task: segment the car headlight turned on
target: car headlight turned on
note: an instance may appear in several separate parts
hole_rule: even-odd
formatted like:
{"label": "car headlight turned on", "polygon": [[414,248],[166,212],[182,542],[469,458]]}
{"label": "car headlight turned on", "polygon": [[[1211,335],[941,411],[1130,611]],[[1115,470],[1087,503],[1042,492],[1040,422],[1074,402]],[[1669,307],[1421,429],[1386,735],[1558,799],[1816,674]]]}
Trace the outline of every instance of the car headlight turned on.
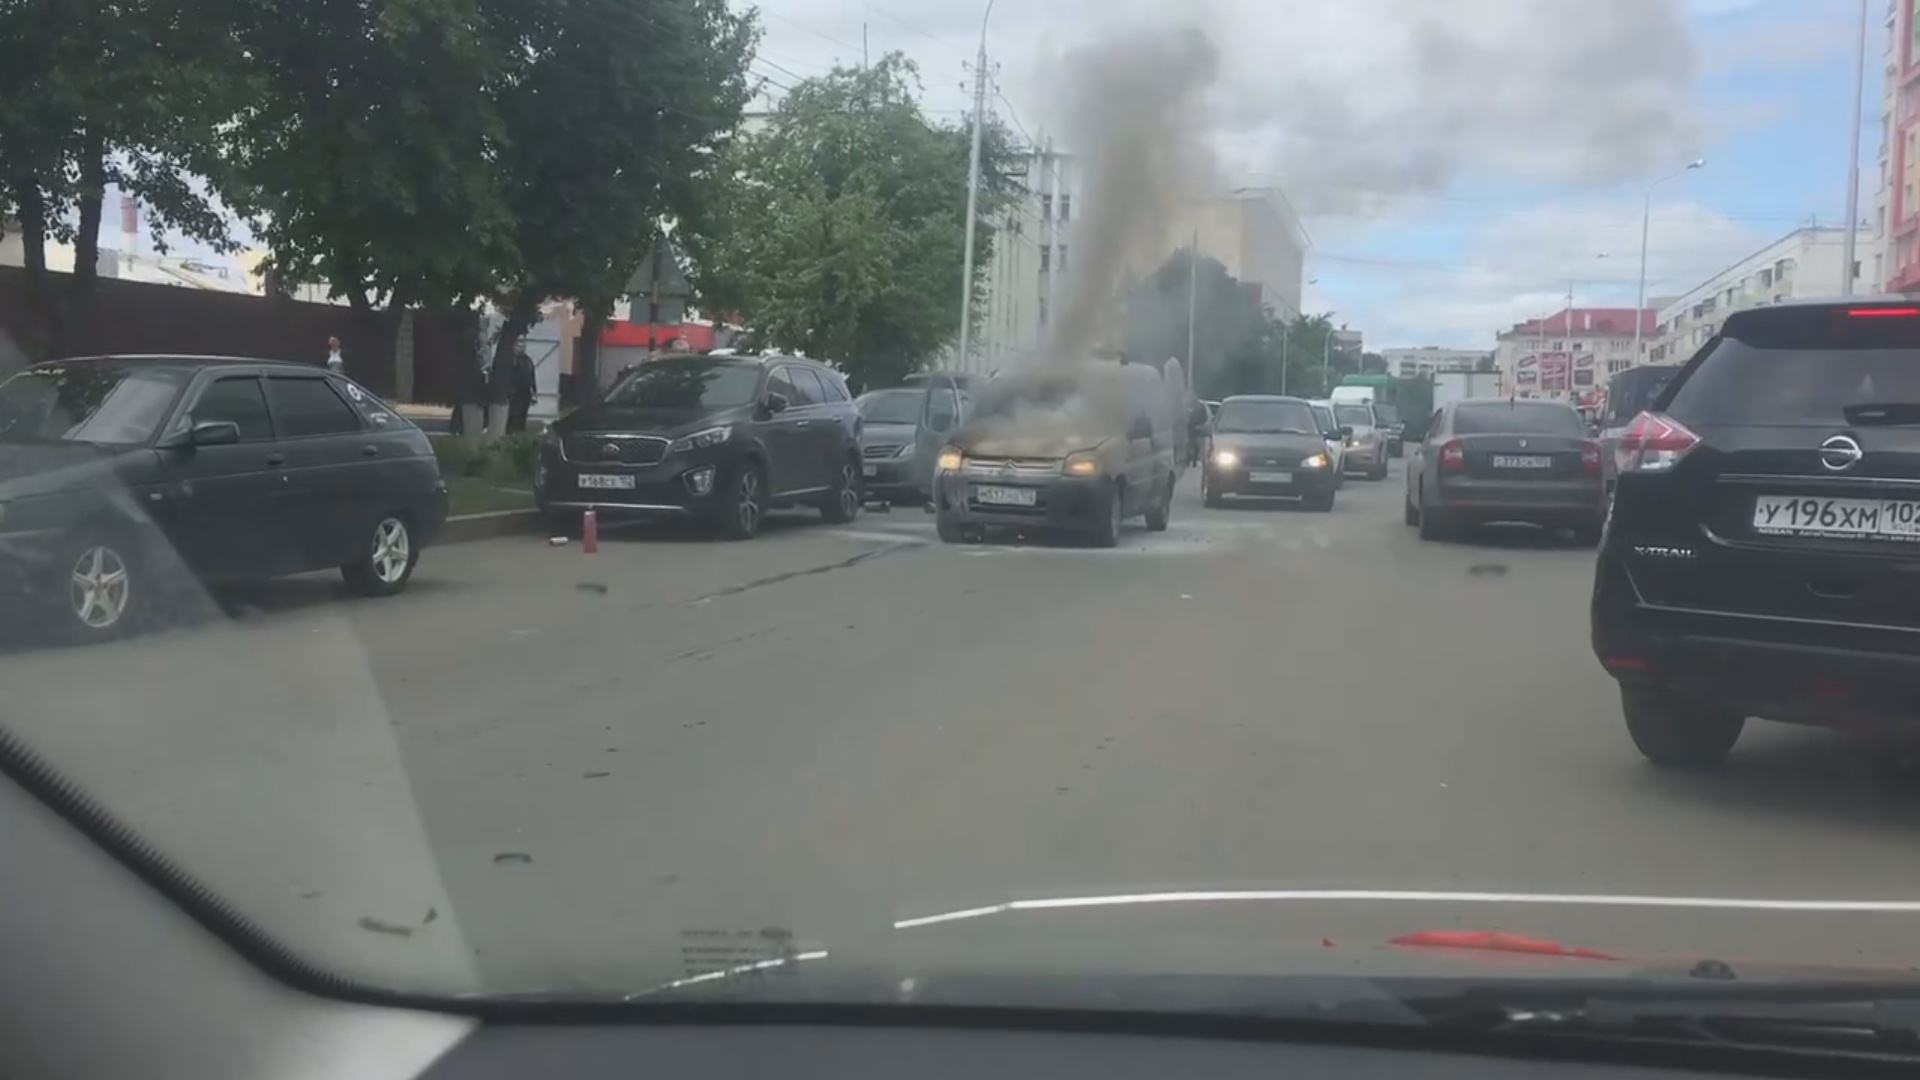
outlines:
{"label": "car headlight turned on", "polygon": [[1328,464],[1328,457],[1324,454],[1316,454],[1305,458],[1300,463],[1300,467],[1310,469],[1314,469],[1325,468]]}
{"label": "car headlight turned on", "polygon": [[704,448],[724,444],[731,436],[731,426],[718,426],[694,433],[674,441],[669,448],[669,452],[684,452],[699,448]]}
{"label": "car headlight turned on", "polygon": [[1062,471],[1064,475],[1081,477],[1097,475],[1100,470],[1098,462],[1092,454],[1084,453],[1069,455],[1063,463]]}
{"label": "car headlight turned on", "polygon": [[936,465],[939,470],[945,472],[956,472],[961,469],[964,461],[964,454],[956,447],[948,446],[941,450],[936,460]]}
{"label": "car headlight turned on", "polygon": [[1217,467],[1230,468],[1239,464],[1239,458],[1236,453],[1226,450],[1216,451],[1213,457],[1213,462]]}

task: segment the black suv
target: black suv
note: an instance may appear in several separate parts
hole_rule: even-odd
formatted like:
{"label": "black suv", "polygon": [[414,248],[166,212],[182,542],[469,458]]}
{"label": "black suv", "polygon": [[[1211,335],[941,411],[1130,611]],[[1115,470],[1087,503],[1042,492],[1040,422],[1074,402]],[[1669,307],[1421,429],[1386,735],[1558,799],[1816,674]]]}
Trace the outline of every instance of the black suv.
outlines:
{"label": "black suv", "polygon": [[861,505],[860,415],[840,374],[823,364],[792,356],[724,357],[685,355],[650,360],[626,372],[596,403],[561,418],[546,429],[534,483],[539,507],[559,525],[575,524],[588,508],[602,515],[699,519],[713,526],[727,539],[745,539],[757,534],[768,509],[799,505],[817,506],[829,522],[853,521]]}
{"label": "black suv", "polygon": [[1617,480],[1600,551],[1591,606],[1592,645],[1602,665],[1619,682],[1628,732],[1645,757],[1664,766],[1701,767],[1717,764],[1730,750],[1748,717],[1886,732],[1911,731],[1920,719],[1920,308],[1909,299],[1874,299],[1848,302],[1792,303],[1735,313],[1618,438]]}

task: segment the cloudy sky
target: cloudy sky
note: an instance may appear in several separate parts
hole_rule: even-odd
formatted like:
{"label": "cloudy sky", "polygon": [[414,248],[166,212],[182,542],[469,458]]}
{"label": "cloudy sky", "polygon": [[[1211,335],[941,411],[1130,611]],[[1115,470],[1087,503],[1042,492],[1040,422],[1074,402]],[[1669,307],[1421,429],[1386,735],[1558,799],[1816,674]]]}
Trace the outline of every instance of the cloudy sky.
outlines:
{"label": "cloudy sky", "polygon": [[[1057,131],[1064,57],[1139,24],[1201,28],[1222,58],[1195,125],[1205,131],[1235,183],[1279,185],[1302,213],[1314,242],[1305,307],[1363,329],[1370,347],[1427,344],[1489,346],[1496,328],[1562,305],[1570,282],[1578,303],[1632,305],[1637,267],[1642,200],[1650,182],[1704,156],[1708,166],[1660,185],[1652,203],[1649,294],[1679,293],[1797,225],[1843,218],[1856,0],[1128,0],[1004,0],[986,21],[995,113],[1033,138]],[[944,120],[963,117],[986,0],[760,0],[765,36],[754,68],[773,99],[794,82],[894,50],[920,65],[927,111]],[[1861,215],[1871,216],[1878,136],[1882,0],[1872,0]]]}

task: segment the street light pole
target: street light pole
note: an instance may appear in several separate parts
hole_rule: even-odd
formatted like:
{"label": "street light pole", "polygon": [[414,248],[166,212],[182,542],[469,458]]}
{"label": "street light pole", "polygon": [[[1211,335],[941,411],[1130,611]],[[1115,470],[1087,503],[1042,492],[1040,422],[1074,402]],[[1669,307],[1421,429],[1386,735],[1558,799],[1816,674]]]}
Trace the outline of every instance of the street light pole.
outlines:
{"label": "street light pole", "polygon": [[1707,161],[1703,158],[1689,163],[1685,168],[1659,178],[1647,186],[1643,207],[1643,215],[1639,262],[1639,280],[1634,318],[1634,333],[1632,363],[1637,366],[1642,362],[1640,354],[1642,345],[1650,222],[1651,202],[1655,189],[1661,184],[1682,175],[1686,172],[1703,168]]}
{"label": "street light pole", "polygon": [[1862,88],[1865,82],[1868,21],[1868,0],[1859,0],[1858,37],[1854,78],[1848,176],[1846,198],[1846,215],[1842,257],[1842,295],[1850,296],[1854,293],[1855,267],[1857,256],[1858,195],[1860,184],[1860,166],[1862,111]]}
{"label": "street light pole", "polygon": [[1190,251],[1188,293],[1188,320],[1186,350],[1186,376],[1187,390],[1191,393],[1195,367],[1195,345],[1197,314],[1197,270],[1199,257],[1198,244],[1198,233],[1196,228],[1193,233]]}
{"label": "street light pole", "polygon": [[960,333],[956,366],[961,370],[966,370],[970,353],[970,335],[974,288],[975,241],[984,113],[986,105],[987,71],[986,32],[994,1],[989,0],[983,15],[975,66],[975,79],[963,251],[963,277]]}

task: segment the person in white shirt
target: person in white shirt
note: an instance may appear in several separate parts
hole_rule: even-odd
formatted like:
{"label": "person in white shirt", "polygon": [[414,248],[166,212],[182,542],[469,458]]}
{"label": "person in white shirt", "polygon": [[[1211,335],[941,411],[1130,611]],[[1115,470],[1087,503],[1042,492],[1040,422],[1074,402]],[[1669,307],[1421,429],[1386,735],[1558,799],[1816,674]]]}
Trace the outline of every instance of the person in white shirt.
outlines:
{"label": "person in white shirt", "polygon": [[326,365],[330,371],[343,374],[344,364],[340,341],[337,337],[329,337],[328,342],[329,352]]}

